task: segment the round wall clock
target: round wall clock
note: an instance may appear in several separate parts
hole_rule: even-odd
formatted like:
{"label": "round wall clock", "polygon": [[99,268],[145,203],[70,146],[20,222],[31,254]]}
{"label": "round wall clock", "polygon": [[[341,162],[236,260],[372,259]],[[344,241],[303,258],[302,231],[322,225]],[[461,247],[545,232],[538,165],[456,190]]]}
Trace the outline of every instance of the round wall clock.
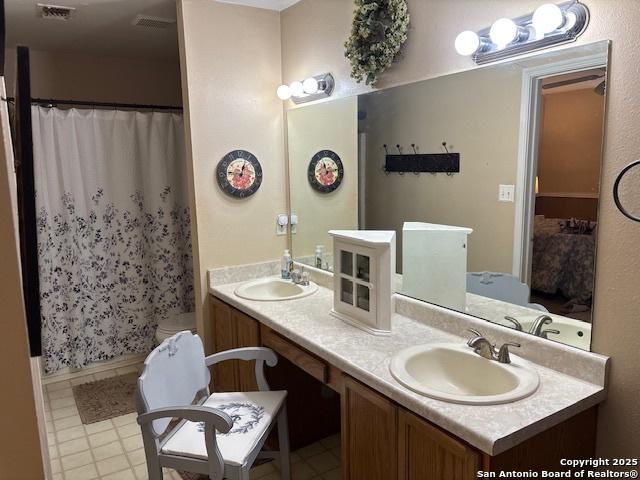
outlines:
{"label": "round wall clock", "polygon": [[253,195],[260,187],[262,180],[262,168],[257,158],[251,153],[245,150],[235,150],[230,152],[221,159],[217,166],[216,175],[219,186],[225,193],[236,198],[244,198]]}
{"label": "round wall clock", "polygon": [[344,168],[340,158],[336,153],[330,150],[322,150],[315,154],[312,158],[308,168],[308,179],[312,188],[322,193],[329,193],[335,191],[341,183],[344,175]]}

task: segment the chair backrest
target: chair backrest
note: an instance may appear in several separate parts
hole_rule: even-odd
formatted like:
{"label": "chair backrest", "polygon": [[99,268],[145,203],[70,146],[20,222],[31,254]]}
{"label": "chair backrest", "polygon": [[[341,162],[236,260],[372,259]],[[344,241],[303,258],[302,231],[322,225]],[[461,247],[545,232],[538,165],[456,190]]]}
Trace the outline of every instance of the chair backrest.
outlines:
{"label": "chair backrest", "polygon": [[467,292],[522,306],[528,306],[529,302],[530,288],[525,284],[520,282],[518,278],[510,274],[495,272],[471,272],[467,274]]}
{"label": "chair backrest", "polygon": [[[205,356],[202,342],[199,336],[188,331],[182,331],[165,340],[157,347],[151,353],[145,360],[142,373],[138,380],[138,402],[139,413],[144,413],[158,408],[169,407],[180,407],[190,405],[198,393],[209,386],[210,375],[205,363]],[[153,420],[153,430],[157,436],[164,432],[171,420],[171,418]]]}

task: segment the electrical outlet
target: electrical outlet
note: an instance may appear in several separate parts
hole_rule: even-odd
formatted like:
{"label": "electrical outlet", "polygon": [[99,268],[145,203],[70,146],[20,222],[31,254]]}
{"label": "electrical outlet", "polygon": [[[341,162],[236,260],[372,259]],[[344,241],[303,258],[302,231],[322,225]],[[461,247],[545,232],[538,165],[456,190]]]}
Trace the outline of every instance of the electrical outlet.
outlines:
{"label": "electrical outlet", "polygon": [[297,233],[298,216],[296,215],[298,214],[292,213],[290,217],[290,227],[292,235]]}
{"label": "electrical outlet", "polygon": [[278,214],[276,218],[276,235],[280,236],[288,234],[287,233],[287,229],[289,222],[288,215],[286,214]]}
{"label": "electrical outlet", "polygon": [[515,186],[513,185],[505,185],[499,184],[499,193],[498,200],[501,202],[514,202]]}

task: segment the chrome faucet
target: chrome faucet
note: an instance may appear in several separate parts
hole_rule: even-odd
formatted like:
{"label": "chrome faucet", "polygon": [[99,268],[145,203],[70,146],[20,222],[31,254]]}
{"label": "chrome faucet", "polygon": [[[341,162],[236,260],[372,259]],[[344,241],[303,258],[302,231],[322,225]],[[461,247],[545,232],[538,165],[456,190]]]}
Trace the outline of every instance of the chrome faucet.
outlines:
{"label": "chrome faucet", "polygon": [[546,325],[550,325],[554,320],[549,316],[544,314],[537,317],[531,327],[529,333],[546,339],[548,334],[558,334],[561,332],[556,329],[543,329]]}
{"label": "chrome faucet", "polygon": [[473,333],[476,336],[467,341],[469,347],[473,348],[475,353],[489,360],[494,360],[506,364],[511,363],[509,352],[509,346],[521,347],[521,345],[517,343],[508,342],[502,345],[498,351],[495,346],[478,331],[474,329],[470,328],[469,331]]}
{"label": "chrome faucet", "polygon": [[504,319],[510,322],[514,325],[515,330],[519,331],[523,331],[523,328],[521,323],[515,318],[511,316],[505,316]]}
{"label": "chrome faucet", "polygon": [[495,348],[493,344],[488,340],[478,331],[469,327],[469,331],[476,335],[476,336],[468,340],[467,345],[475,350],[473,351],[481,356],[490,360],[495,359]]}
{"label": "chrome faucet", "polygon": [[291,279],[294,284],[305,286],[309,286],[309,277],[308,273],[304,271],[304,267],[301,267],[301,270],[295,269],[291,272]]}

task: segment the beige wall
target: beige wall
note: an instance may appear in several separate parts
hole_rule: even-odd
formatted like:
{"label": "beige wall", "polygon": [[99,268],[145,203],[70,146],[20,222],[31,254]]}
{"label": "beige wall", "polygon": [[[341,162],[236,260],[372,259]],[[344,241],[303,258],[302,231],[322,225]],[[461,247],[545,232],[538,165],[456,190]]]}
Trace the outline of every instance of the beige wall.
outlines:
{"label": "beige wall", "polygon": [[[193,204],[192,221],[194,244],[194,271],[196,278],[196,305],[199,327],[209,348],[211,339],[208,330],[208,309],[206,275],[207,269],[277,259],[287,246],[287,236],[275,236],[276,214],[287,212],[282,102],[274,93],[281,80],[280,45],[280,17],[278,12],[215,2],[210,0],[182,0],[177,3],[184,97],[188,158],[191,165],[190,186]],[[251,197],[241,200],[229,198],[218,188],[214,172],[219,159],[233,149],[246,149],[256,155],[262,165],[263,179],[261,188]]]}
{"label": "beige wall", "polygon": [[[518,153],[521,77],[521,70],[512,66],[498,66],[430,80],[387,90],[383,93],[364,97],[360,108],[366,115],[364,122],[367,141],[366,229],[394,229],[397,233],[397,263],[399,272],[402,265],[402,226],[405,221],[434,223],[467,227],[474,229],[468,240],[468,271],[512,272],[514,225],[514,203],[498,202],[498,184],[515,184]],[[444,153],[442,141],[447,141],[450,149],[461,154],[460,172],[451,177],[444,174],[385,174],[381,168],[386,160],[383,144],[387,144],[390,151],[397,154],[396,144],[402,145],[404,153],[410,153],[412,142],[417,145],[421,153]]]}
{"label": "beige wall", "polygon": [[597,195],[599,191],[600,170],[601,164],[603,116],[604,112],[604,97],[596,93],[592,88],[545,94],[543,98],[543,115],[540,136],[540,144],[538,160],[538,171],[540,194],[553,194],[564,193],[580,195]]}
{"label": "beige wall", "polygon": [[[357,115],[358,101],[356,96],[288,111],[287,115],[288,131],[288,149],[291,211],[298,216],[297,233],[292,235],[292,253],[295,259],[314,255],[316,245],[324,245],[327,253],[332,252],[332,241],[327,232],[331,229],[358,229],[358,124]],[[320,193],[312,188],[307,177],[309,162],[317,152],[325,149],[332,150],[340,156],[345,171],[342,183],[333,193]]]}
{"label": "beige wall", "polygon": [[[598,454],[612,457],[637,456],[640,443],[640,409],[636,406],[640,395],[640,370],[637,365],[640,331],[640,298],[636,292],[640,283],[640,259],[637,248],[640,237],[640,227],[626,219],[616,210],[611,195],[607,194],[601,198],[594,322],[593,350],[612,356],[612,364],[608,400],[600,407]],[[588,0],[592,22],[577,43],[585,43],[606,39],[612,40],[611,61],[609,72],[607,126],[604,149],[602,191],[610,193],[615,176],[625,164],[640,157],[640,138],[637,134],[640,105],[640,77],[637,70],[640,60],[640,51],[636,41],[640,15],[637,0]],[[474,66],[470,59],[458,56],[453,49],[454,38],[463,29],[481,29],[500,17],[514,17],[534,10],[541,2],[532,0],[459,0],[453,1],[431,0],[408,0],[411,17],[411,29],[403,58],[381,80],[380,87],[409,82]],[[349,32],[354,2],[343,0],[303,0],[282,13],[282,63],[283,81],[288,82],[321,72],[332,71],[337,81],[336,97],[369,90],[350,79],[343,44]]]}
{"label": "beige wall", "polygon": [[[15,177],[13,173],[13,157],[9,129],[7,111],[3,105],[0,120],[0,246],[3,260],[0,264],[0,300],[4,340],[0,349],[0,383],[8,394],[2,396],[2,434],[0,438],[0,478],[25,480],[42,479],[44,474],[36,414],[36,409],[29,356],[29,351],[24,306],[22,298],[22,290],[19,253],[17,244],[16,201]],[[4,79],[0,76],[0,96],[5,97]]]}
{"label": "beige wall", "polygon": [[[30,57],[32,98],[69,99],[102,102],[172,105],[181,105],[180,66],[177,57],[175,62],[167,62],[94,56],[79,54],[57,53],[31,50]],[[11,96],[14,88],[16,56],[15,50],[7,49],[5,53],[5,73],[7,81],[7,90]]]}

